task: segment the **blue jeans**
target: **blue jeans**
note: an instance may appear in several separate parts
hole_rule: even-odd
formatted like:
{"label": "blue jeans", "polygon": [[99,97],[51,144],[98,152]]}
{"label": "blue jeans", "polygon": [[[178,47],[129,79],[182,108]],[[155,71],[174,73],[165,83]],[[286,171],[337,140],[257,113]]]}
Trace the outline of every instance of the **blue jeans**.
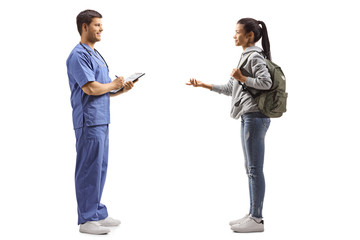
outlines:
{"label": "blue jeans", "polygon": [[262,218],[262,210],[265,191],[265,181],[263,171],[264,158],[265,144],[264,145],[265,136],[270,124],[270,119],[261,113],[259,112],[255,112],[251,113],[247,113],[241,116],[241,138],[243,151],[245,160],[245,164],[246,172],[248,176],[249,183],[250,203],[250,213],[253,217]]}

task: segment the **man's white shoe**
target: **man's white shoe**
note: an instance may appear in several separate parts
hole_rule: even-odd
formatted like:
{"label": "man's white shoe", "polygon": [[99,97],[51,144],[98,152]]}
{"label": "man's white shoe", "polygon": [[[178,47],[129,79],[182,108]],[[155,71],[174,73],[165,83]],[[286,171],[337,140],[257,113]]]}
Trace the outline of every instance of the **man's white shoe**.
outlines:
{"label": "man's white shoe", "polygon": [[112,227],[119,226],[121,222],[118,220],[114,219],[110,217],[108,217],[102,220],[97,221],[101,226],[108,227]]}
{"label": "man's white shoe", "polygon": [[250,215],[248,218],[247,218],[242,222],[241,223],[232,225],[231,228],[234,232],[244,233],[257,232],[263,232],[264,230],[264,221],[262,220],[257,219],[257,220]]}
{"label": "man's white shoe", "polygon": [[85,223],[80,225],[79,231],[82,233],[94,234],[97,235],[106,234],[110,232],[110,229],[107,228],[102,226],[97,222],[99,221],[89,221]]}
{"label": "man's white shoe", "polygon": [[231,226],[235,224],[240,224],[246,220],[250,215],[251,214],[246,214],[243,218],[236,220],[230,221],[229,225],[230,223],[230,227]]}

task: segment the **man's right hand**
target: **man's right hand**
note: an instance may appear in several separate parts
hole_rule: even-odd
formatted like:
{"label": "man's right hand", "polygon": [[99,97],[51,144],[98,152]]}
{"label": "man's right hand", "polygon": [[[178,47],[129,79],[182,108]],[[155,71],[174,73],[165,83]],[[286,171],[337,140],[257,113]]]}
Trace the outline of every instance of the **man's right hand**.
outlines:
{"label": "man's right hand", "polygon": [[121,75],[120,77],[118,77],[112,81],[113,89],[114,90],[116,90],[122,88],[124,85],[124,79]]}

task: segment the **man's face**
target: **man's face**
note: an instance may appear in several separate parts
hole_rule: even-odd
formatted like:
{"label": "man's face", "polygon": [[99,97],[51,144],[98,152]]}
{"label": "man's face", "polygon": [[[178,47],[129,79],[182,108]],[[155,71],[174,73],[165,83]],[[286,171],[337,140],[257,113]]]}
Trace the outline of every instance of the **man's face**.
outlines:
{"label": "man's face", "polygon": [[101,32],[103,31],[101,18],[92,18],[92,22],[89,25],[83,24],[83,33],[86,34],[86,39],[90,42],[94,43],[100,41],[101,39]]}

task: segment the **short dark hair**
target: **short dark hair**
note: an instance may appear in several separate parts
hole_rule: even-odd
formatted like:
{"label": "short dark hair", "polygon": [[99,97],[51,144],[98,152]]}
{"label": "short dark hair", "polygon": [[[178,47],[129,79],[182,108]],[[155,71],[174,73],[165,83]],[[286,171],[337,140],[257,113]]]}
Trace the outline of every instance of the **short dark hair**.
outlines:
{"label": "short dark hair", "polygon": [[82,26],[84,23],[88,25],[91,23],[93,17],[94,18],[102,18],[102,15],[98,12],[94,10],[85,10],[81,12],[80,12],[77,17],[76,19],[78,31],[81,37],[82,31]]}

